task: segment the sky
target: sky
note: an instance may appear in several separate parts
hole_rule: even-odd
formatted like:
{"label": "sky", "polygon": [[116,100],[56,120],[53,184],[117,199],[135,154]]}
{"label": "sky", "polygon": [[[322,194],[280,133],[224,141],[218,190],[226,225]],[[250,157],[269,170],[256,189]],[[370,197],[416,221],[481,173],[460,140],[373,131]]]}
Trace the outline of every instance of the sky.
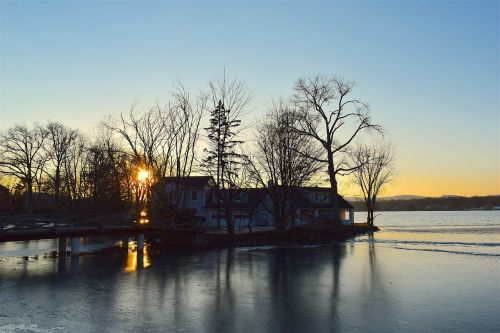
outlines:
{"label": "sky", "polygon": [[[0,1],[0,130],[16,124],[57,120],[86,132],[108,115],[117,116],[135,104],[146,106],[165,101],[175,82],[180,80],[191,92],[206,88],[207,82],[226,70],[231,76],[246,81],[252,92],[251,115],[256,119],[262,116],[273,99],[289,95],[298,77],[319,74],[340,76],[357,82],[355,96],[369,103],[373,118],[384,127],[396,150],[398,176],[384,195],[411,194],[433,196],[452,194],[465,196],[500,194],[500,85],[499,81],[500,5],[498,1],[270,1],[183,2],[157,1]],[[353,187],[346,184],[342,189],[348,193]]]}

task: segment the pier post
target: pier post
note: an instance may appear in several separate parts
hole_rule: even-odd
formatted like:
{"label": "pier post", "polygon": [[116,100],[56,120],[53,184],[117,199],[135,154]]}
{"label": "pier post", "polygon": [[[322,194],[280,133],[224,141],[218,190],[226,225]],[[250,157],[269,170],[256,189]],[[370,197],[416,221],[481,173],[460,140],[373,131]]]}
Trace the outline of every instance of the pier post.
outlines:
{"label": "pier post", "polygon": [[57,262],[58,260],[58,274],[64,274],[66,271],[66,258],[64,257],[58,257]]}
{"label": "pier post", "polygon": [[129,239],[128,237],[124,237],[122,240],[123,247],[126,249],[128,249],[128,243]]}
{"label": "pier post", "polygon": [[142,251],[137,251],[137,261],[136,266],[138,271],[139,270],[143,269],[144,265],[144,252]]}
{"label": "pier post", "polygon": [[138,251],[142,251],[144,249],[145,235],[143,234],[138,234],[137,237],[137,249]]}
{"label": "pier post", "polygon": [[80,238],[78,237],[75,237],[71,238],[71,255],[74,256],[78,256],[80,252],[79,249],[80,242]]}
{"label": "pier post", "polygon": [[77,256],[75,256],[71,258],[71,264],[70,262],[71,267],[70,269],[72,274],[74,274],[78,273],[79,269],[79,262],[80,258]]}
{"label": "pier post", "polygon": [[66,250],[67,244],[66,237],[60,237],[59,239],[58,254],[60,255],[64,255],[66,254]]}

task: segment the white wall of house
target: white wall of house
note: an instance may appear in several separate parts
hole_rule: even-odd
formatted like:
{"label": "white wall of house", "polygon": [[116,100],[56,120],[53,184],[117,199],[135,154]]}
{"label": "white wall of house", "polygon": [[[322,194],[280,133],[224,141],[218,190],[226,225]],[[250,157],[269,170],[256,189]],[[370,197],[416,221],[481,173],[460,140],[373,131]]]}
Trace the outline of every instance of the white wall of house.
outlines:
{"label": "white wall of house", "polygon": [[[180,193],[179,194],[180,199],[179,202],[179,208],[186,209],[195,210],[195,215],[207,218],[209,213],[203,208],[205,204],[205,189],[201,187],[189,187],[181,186],[179,189]],[[175,184],[167,184],[165,188],[167,193],[175,193],[176,189]]]}
{"label": "white wall of house", "polygon": [[[180,201],[179,208],[184,209],[189,209],[195,211],[195,216],[205,217],[204,225],[208,227],[217,227],[218,223],[217,214],[217,210],[213,209],[205,209],[206,200],[208,193],[206,188],[202,187],[195,187],[181,186],[180,191]],[[266,207],[270,204],[269,198],[263,199],[267,204],[261,203],[251,212],[245,211],[234,211],[236,230],[247,228],[250,218],[250,223],[252,227],[261,226],[274,226],[274,220],[272,215]],[[323,192],[318,192],[306,190],[303,195],[313,203],[319,203],[324,204],[330,201],[328,195]],[[354,208],[341,208],[340,217],[343,225],[352,225],[354,222]],[[300,226],[308,223],[307,217],[301,213],[301,209],[297,209],[295,215],[295,225]],[[312,214],[313,218],[324,217],[328,217],[328,212],[324,209],[313,209]],[[175,193],[176,189],[175,184],[171,183],[165,186],[166,193]],[[219,220],[221,227],[226,227],[226,220],[222,216]],[[248,200],[248,197],[242,197],[242,200]]]}

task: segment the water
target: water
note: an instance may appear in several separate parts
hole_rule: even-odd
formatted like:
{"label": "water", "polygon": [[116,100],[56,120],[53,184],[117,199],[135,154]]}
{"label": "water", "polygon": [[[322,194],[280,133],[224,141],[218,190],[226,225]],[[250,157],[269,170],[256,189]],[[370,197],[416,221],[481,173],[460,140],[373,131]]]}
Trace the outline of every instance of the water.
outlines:
{"label": "water", "polygon": [[[382,212],[375,220],[377,225],[381,228],[381,232],[376,233],[374,239],[370,239],[366,236],[358,237],[355,241],[375,243],[380,246],[395,248],[405,250],[411,250],[452,253],[469,255],[492,256],[496,257],[500,256],[500,211],[462,211],[436,212],[426,211],[424,212]],[[362,213],[357,213],[355,222],[362,222],[366,221],[366,215]]]}
{"label": "water", "polygon": [[[350,241],[324,246],[246,248],[188,253],[155,253],[149,250],[141,257],[131,248],[122,252],[57,259],[46,258],[19,260],[18,255],[33,256],[56,248],[57,244],[50,241],[0,244],[0,332],[369,332],[496,332],[500,324],[500,212],[476,211],[472,212],[389,212],[377,217],[382,230],[372,236],[362,236]],[[102,240],[89,240],[81,248],[95,249]]]}

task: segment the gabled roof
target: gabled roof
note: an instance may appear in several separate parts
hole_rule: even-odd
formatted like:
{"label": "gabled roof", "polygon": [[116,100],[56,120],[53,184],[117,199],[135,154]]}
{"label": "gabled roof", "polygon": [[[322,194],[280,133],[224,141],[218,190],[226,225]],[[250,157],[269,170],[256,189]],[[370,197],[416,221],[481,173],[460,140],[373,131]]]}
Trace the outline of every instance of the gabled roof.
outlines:
{"label": "gabled roof", "polygon": [[[292,192],[292,198],[297,208],[331,208],[331,202],[314,202],[312,201],[304,195],[304,192],[321,193],[330,193],[330,188],[324,187],[296,187]],[[339,208],[350,209],[354,207],[348,202],[340,195],[338,195],[337,198],[339,204]]]}
{"label": "gabled roof", "polygon": [[160,180],[165,184],[170,183],[177,183],[182,186],[189,187],[206,187],[212,180],[213,182],[213,177],[209,176],[193,176],[179,177],[175,177],[171,176],[173,177],[164,177]]}
{"label": "gabled roof", "polygon": [[[248,200],[244,202],[234,202],[232,205],[233,208],[238,209],[250,210],[256,208],[264,199],[268,191],[264,188],[245,188],[237,190],[239,192],[246,193],[248,196]],[[209,209],[217,209],[221,203],[213,202],[214,191],[210,191],[207,198],[204,208]],[[226,189],[222,191],[221,189],[222,193],[232,191],[236,191],[234,190]]]}

